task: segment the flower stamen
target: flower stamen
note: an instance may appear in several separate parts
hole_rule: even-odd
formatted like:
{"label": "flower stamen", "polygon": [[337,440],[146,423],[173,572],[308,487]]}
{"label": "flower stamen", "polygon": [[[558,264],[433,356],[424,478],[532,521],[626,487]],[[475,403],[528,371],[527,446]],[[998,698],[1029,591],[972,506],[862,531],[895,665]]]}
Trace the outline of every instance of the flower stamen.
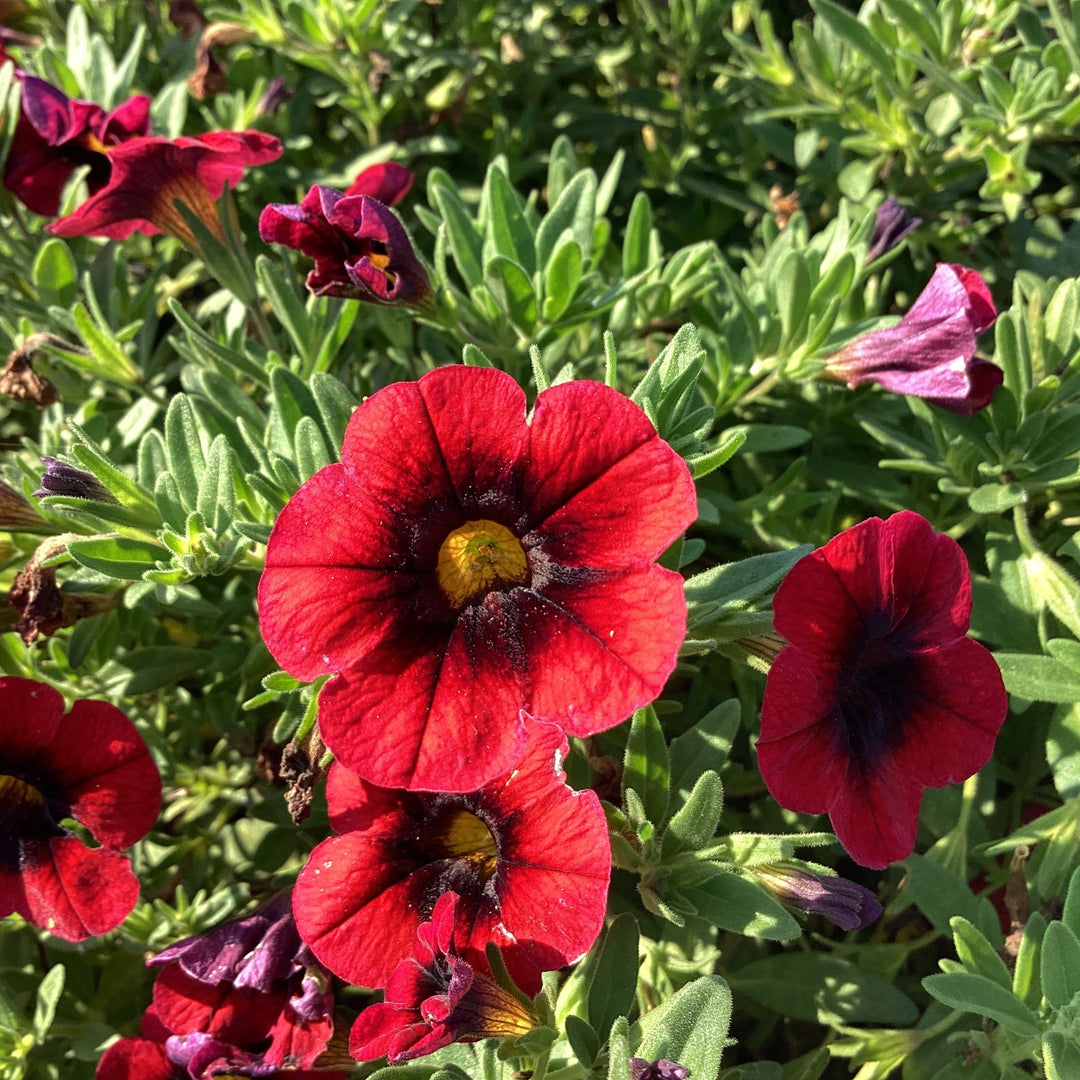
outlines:
{"label": "flower stamen", "polygon": [[437,564],[437,580],[452,607],[456,610],[492,590],[525,584],[529,570],[525,553],[518,539],[504,526],[488,520],[470,521],[450,533],[440,547]]}

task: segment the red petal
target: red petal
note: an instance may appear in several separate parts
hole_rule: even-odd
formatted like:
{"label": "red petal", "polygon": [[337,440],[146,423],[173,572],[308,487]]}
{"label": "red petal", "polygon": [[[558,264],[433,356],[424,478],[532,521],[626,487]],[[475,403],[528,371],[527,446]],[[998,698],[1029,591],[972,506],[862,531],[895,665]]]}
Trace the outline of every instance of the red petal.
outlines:
{"label": "red petal", "polygon": [[[332,995],[327,994],[328,1004],[326,1019],[311,1022],[303,1021],[287,1008],[281,1014],[270,1030],[271,1044],[261,1055],[264,1062],[272,1065],[311,1068],[317,1059],[326,1049],[334,1031]],[[291,1077],[292,1073],[286,1073],[286,1077]]]}
{"label": "red petal", "polygon": [[95,1080],[172,1080],[177,1074],[167,1057],[164,1048],[160,1043],[138,1038],[124,1038],[110,1046],[101,1057],[95,1073]]}
{"label": "red petal", "polygon": [[47,841],[24,845],[25,860],[22,875],[27,905],[26,918],[56,936],[72,941],[80,941],[92,935],[102,934],[117,927],[133,909],[138,898],[139,884],[126,857],[105,849],[89,849],[75,837],[56,837]]}
{"label": "red petal", "polygon": [[388,206],[396,205],[409,191],[415,178],[412,171],[395,162],[385,162],[364,169],[345,192],[347,196],[366,195]]}
{"label": "red petal", "polygon": [[0,693],[6,722],[0,725],[0,759],[8,761],[27,761],[36,758],[53,743],[64,712],[64,699],[60,693],[46,684],[33,680],[4,675],[0,680]]}
{"label": "red petal", "polygon": [[390,1004],[379,1003],[367,1007],[358,1015],[351,1032],[349,1042],[349,1053],[359,1061],[372,1061],[390,1053],[392,1047],[397,1052],[417,1041],[430,1031],[430,1026],[420,1021],[418,1009],[404,1008]]}
{"label": "red petal", "polygon": [[120,710],[105,702],[81,699],[61,722],[55,739],[49,748],[48,765],[71,807],[72,816],[90,829],[97,840],[107,847],[118,849],[129,847],[147,833],[154,823],[160,810],[161,788],[160,776],[145,743],[132,722]]}

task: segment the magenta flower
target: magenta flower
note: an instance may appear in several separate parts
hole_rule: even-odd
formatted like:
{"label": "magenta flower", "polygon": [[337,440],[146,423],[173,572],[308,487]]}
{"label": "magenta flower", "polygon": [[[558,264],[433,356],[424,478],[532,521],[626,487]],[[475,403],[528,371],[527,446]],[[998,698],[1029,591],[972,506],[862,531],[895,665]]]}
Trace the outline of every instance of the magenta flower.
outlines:
{"label": "magenta flower", "polygon": [[345,197],[364,195],[368,196],[387,206],[395,206],[407,195],[415,179],[413,172],[400,164],[391,161],[370,166],[362,171],[344,193]]}
{"label": "magenta flower", "polygon": [[538,992],[541,973],[574,962],[587,952],[603,926],[611,861],[605,816],[594,791],[575,792],[566,785],[561,763],[567,751],[566,737],[554,726],[530,722],[528,750],[512,770],[473,793],[414,793],[375,787],[335,763],[326,785],[331,824],[340,834],[316,846],[294,887],[293,902],[297,927],[320,961],[334,973],[357,985],[383,987],[410,952],[419,923],[431,917],[437,898],[446,892],[457,892],[455,952],[475,970],[486,971],[485,947],[489,941],[500,947],[513,978],[528,993]]}
{"label": "magenta flower", "polygon": [[399,963],[387,981],[384,1002],[367,1007],[357,1018],[350,1036],[350,1052],[358,1061],[370,1061],[386,1056],[390,1064],[399,1064],[434,1052],[454,1042],[470,1042],[485,1038],[521,1037],[540,1024],[536,1015],[482,971],[477,971],[459,956],[454,947],[455,910],[460,898],[451,891],[438,898],[429,921],[418,926],[412,956]]}
{"label": "magenta flower", "polygon": [[108,114],[95,103],[70,98],[44,80],[21,72],[21,104],[19,117],[4,168],[3,184],[31,210],[44,216],[56,216],[63,190],[77,166],[89,166],[86,182],[91,196],[108,184],[111,173],[110,152],[119,144],[149,132],[151,98],[137,94]]}
{"label": "magenta flower", "polygon": [[406,231],[394,213],[382,203],[366,195],[345,196],[331,187],[313,186],[300,205],[272,204],[263,209],[258,225],[264,242],[284,244],[315,260],[315,267],[307,277],[307,286],[314,294],[356,299],[379,304],[424,307],[433,303],[429,276],[417,258]]}
{"label": "magenta flower", "polygon": [[[160,809],[161,779],[144,742],[130,720],[110,703],[92,700],[79,700],[66,715],[62,696],[50,686],[27,679],[0,676],[0,918],[14,912],[55,935],[74,942],[115,928],[133,910],[140,887],[126,857],[119,853],[147,834]],[[87,828],[101,847],[89,847],[61,823],[70,817]]]}
{"label": "magenta flower", "polygon": [[962,550],[952,538],[936,533],[922,516],[905,510],[884,521],[874,517],[851,528],[796,563],[779,588],[774,599],[774,626],[789,642],[771,666],[765,690],[757,752],[762,775],[772,795],[785,808],[803,813],[828,813],[840,843],[863,866],[882,868],[914,851],[922,790],[964,780],[988,762],[1009,704],[999,668],[988,650],[966,636],[971,612],[970,574]]}
{"label": "magenta flower", "polygon": [[171,140],[158,137],[136,138],[122,144],[108,153],[112,171],[107,185],[66,216],[51,224],[47,230],[59,236],[97,235],[122,241],[137,231],[149,235],[165,231],[197,250],[196,237],[175,204],[182,203],[218,238],[223,238],[214,202],[226,187],[239,181],[248,166],[264,164],[279,157],[283,149],[277,139],[255,131],[222,131]]}
{"label": "magenta flower", "polygon": [[977,272],[957,265],[939,264],[926,288],[898,325],[864,334],[825,361],[824,375],[845,381],[850,389],[867,382],[876,382],[887,390],[919,397],[948,410],[966,415],[985,407],[1004,378],[1001,368],[975,357],[977,337],[992,326],[997,315],[989,290]]}

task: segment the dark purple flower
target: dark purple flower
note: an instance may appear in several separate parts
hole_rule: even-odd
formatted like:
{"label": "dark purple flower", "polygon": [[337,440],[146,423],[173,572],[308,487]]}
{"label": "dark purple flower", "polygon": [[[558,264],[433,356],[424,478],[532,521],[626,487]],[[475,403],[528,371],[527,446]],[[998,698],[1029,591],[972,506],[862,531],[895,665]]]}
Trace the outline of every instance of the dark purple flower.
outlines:
{"label": "dark purple flower", "polygon": [[1004,377],[1001,369],[989,362],[974,358],[978,336],[993,325],[997,314],[989,290],[978,272],[956,265],[939,263],[931,280],[899,324],[862,335],[825,361],[824,375],[845,381],[850,389],[867,382],[875,382],[890,391],[919,397],[950,411],[968,415],[986,406]]}
{"label": "dark purple flower", "polygon": [[102,502],[116,502],[113,496],[93,474],[48,456],[44,456],[40,459],[46,466],[46,471],[40,479],[40,487],[32,493],[36,498],[58,495],[75,497]]}
{"label": "dark purple flower", "polygon": [[630,1061],[630,1068],[631,1080],[686,1080],[690,1075],[690,1070],[685,1066],[667,1059],[659,1059],[651,1063],[644,1058],[632,1057]]}
{"label": "dark purple flower", "polygon": [[821,914],[845,931],[865,928],[877,920],[883,911],[871,890],[844,878],[814,873],[804,868],[776,863],[754,867],[753,872],[758,881],[780,900],[804,912]]}
{"label": "dark purple flower", "polygon": [[258,227],[263,241],[284,244],[315,260],[315,267],[307,277],[307,287],[315,294],[357,299],[380,304],[398,304],[423,307],[432,303],[431,288],[427,273],[417,258],[406,231],[392,211],[382,203],[366,195],[346,196],[330,187],[313,186],[300,205],[272,204],[263,209]]}
{"label": "dark purple flower", "polygon": [[911,219],[895,198],[889,197],[878,208],[865,261],[868,265],[895,248],[906,235],[923,222],[920,218]]}
{"label": "dark purple flower", "polygon": [[3,185],[32,211],[45,216],[54,216],[58,213],[63,189],[77,166],[89,166],[86,182],[91,196],[106,186],[111,176],[110,149],[133,138],[146,135],[149,129],[150,97],[137,94],[108,114],[97,104],[70,98],[46,81],[21,72],[21,110],[4,168]]}

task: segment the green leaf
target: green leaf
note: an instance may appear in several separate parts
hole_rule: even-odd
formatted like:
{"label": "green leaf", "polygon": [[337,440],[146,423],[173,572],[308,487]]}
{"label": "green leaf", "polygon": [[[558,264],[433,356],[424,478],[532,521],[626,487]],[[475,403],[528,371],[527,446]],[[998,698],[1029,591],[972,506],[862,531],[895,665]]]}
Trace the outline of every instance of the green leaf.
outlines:
{"label": "green leaf", "polygon": [[70,555],[82,565],[121,580],[141,580],[146,570],[154,568],[159,560],[164,561],[169,558],[169,552],[164,546],[157,543],[119,536],[115,537],[103,537],[71,541],[67,549]]}
{"label": "green leaf", "polygon": [[788,911],[762,888],[749,879],[711,863],[700,862],[673,868],[663,898],[674,909],[701,919],[714,926],[737,933],[777,941],[793,940],[802,934],[799,925]]}
{"label": "green leaf", "polygon": [[616,1019],[611,1028],[608,1039],[608,1080],[630,1080],[630,1049],[628,1039],[628,1026],[626,1018],[621,1016]]}
{"label": "green leaf", "polygon": [[1071,1038],[1059,1031],[1052,1031],[1044,1034],[1042,1047],[1046,1080],[1076,1080],[1080,1075],[1080,1041],[1075,1037]]}
{"label": "green leaf", "polygon": [[715,707],[682,735],[672,741],[669,752],[671,792],[688,794],[707,768],[719,773],[728,758],[740,721],[740,704],[738,699],[731,699]]}
{"label": "green leaf", "polygon": [[1063,1007],[1080,992],[1080,940],[1070,927],[1059,921],[1051,921],[1046,928],[1041,951],[1041,981],[1043,993],[1049,1005],[1056,1009]]}
{"label": "green leaf", "polygon": [[523,267],[512,259],[501,255],[497,255],[487,262],[485,269],[485,282],[493,296],[509,317],[514,326],[526,333],[532,330],[536,322],[538,309],[536,294],[530,277]]}
{"label": "green leaf", "polygon": [[543,315],[545,322],[555,322],[561,317],[573,300],[581,280],[582,266],[582,258],[580,246],[570,238],[558,246],[554,254],[547,264],[544,283],[545,293]]}
{"label": "green leaf", "polygon": [[591,1069],[599,1053],[601,1046],[599,1037],[594,1028],[579,1017],[572,1014],[566,1017],[565,1026],[565,1034],[570,1046],[581,1065],[587,1070]]}
{"label": "green leaf", "polygon": [[1039,701],[1055,703],[1070,703],[1080,701],[1080,672],[1048,656],[998,652],[993,655],[1001,670],[1006,689],[1011,693],[1030,701]]}
{"label": "green leaf", "polygon": [[75,300],[78,282],[78,270],[74,259],[66,243],[60,237],[50,237],[42,245],[35,259],[32,272],[32,279],[40,294],[42,304],[47,307],[54,304],[63,308],[69,308]]}
{"label": "green leaf", "polygon": [[[667,745],[654,708],[648,705],[634,712],[624,760],[622,783],[623,793],[628,787],[636,791],[643,805],[646,819],[656,826],[663,821],[667,812],[670,778]],[[598,1030],[604,1030],[608,1025],[598,1025]]]}
{"label": "green leaf", "polygon": [[236,501],[233,477],[234,463],[232,452],[224,435],[218,435],[213,441],[207,458],[205,471],[199,485],[196,508],[211,530],[219,536],[225,532],[235,515]]}
{"label": "green leaf", "polygon": [[672,818],[663,835],[662,842],[662,857],[666,860],[677,854],[697,850],[705,846],[714,836],[721,817],[723,806],[723,789],[718,773],[706,769],[698,778],[689,796]]}
{"label": "green leaf", "polygon": [[305,481],[330,463],[332,459],[321,429],[317,421],[309,416],[302,416],[298,422],[294,434],[294,453],[301,480]]}
{"label": "green leaf", "polygon": [[57,1007],[65,982],[65,967],[61,964],[54,964],[38,986],[32,1028],[37,1042],[44,1042],[54,1020]]}
{"label": "green leaf", "polygon": [[989,515],[998,514],[1024,502],[1027,497],[1025,489],[1015,481],[1004,485],[999,483],[986,484],[972,491],[968,498],[968,505],[974,513]]}
{"label": "green leaf", "polygon": [[1040,1029],[1036,1015],[1010,991],[982,975],[965,972],[953,972],[927,976],[922,981],[923,987],[934,997],[949,1007],[988,1017],[1022,1038],[1038,1037]]}
{"label": "green leaf", "polygon": [[952,916],[961,915],[995,946],[1001,943],[1001,933],[996,913],[988,900],[972,893],[966,882],[937,862],[918,855],[912,855],[903,863],[907,868],[907,877],[903,895],[909,896],[937,929],[945,933],[950,933]]}
{"label": "green leaf", "polygon": [[178,394],[172,400],[165,416],[165,440],[169,471],[176,483],[177,491],[182,505],[189,510],[196,509],[200,485],[205,469],[205,463],[198,424],[188,395]]}
{"label": "green leaf", "polygon": [[717,1075],[731,1020],[732,997],[726,981],[716,975],[709,975],[690,982],[644,1016],[640,1023],[641,1039],[636,1055],[650,1061],[664,1059],[677,1062],[689,1069],[692,1076],[701,1080],[710,1080]]}
{"label": "green leaf", "polygon": [[587,1001],[589,1022],[596,1031],[607,1031],[618,1017],[628,1015],[635,1003],[639,968],[638,945],[639,934],[637,922],[631,914],[624,912],[614,918],[587,961],[589,967]]}
{"label": "green leaf", "polygon": [[450,249],[459,272],[467,288],[471,290],[484,281],[482,258],[483,240],[465,206],[447,177],[447,184],[429,182],[429,196],[441,215],[446,226],[446,233]]}
{"label": "green leaf", "polygon": [[798,340],[804,329],[809,311],[809,301],[811,293],[811,278],[805,259],[801,252],[789,251],[781,262],[776,272],[775,288],[782,329],[782,342],[790,344]]}
{"label": "green leaf", "polygon": [[1012,990],[1012,975],[995,949],[982,933],[966,919],[961,916],[955,916],[950,922],[955,946],[960,960],[968,971],[980,974],[996,982],[1007,990]]}
{"label": "green leaf", "polygon": [[870,29],[855,16],[830,0],[811,0],[811,6],[822,21],[840,39],[849,45],[856,55],[867,61],[874,70],[891,84],[895,83],[893,57],[878,41]]}
{"label": "green leaf", "polygon": [[1039,912],[1032,912],[1023,929],[1014,970],[1011,989],[1016,996],[1031,1008],[1038,1008],[1042,997],[1040,970],[1042,941],[1045,934],[1046,920]]}
{"label": "green leaf", "polygon": [[113,336],[111,331],[105,332],[98,328],[84,304],[80,300],[71,310],[72,318],[91,356],[82,358],[65,351],[61,354],[72,364],[81,368],[91,374],[112,381],[127,385],[135,385],[139,380],[138,370]]}
{"label": "green leaf", "polygon": [[122,656],[119,662],[132,673],[124,682],[122,692],[127,695],[135,695],[152,691],[176,682],[193,673],[204,669],[213,663],[213,654],[206,650],[163,646],[151,646],[130,651]]}
{"label": "green leaf", "polygon": [[688,626],[692,629],[705,624],[715,623],[747,609],[756,601],[773,592],[797,561],[812,550],[812,545],[802,545],[789,551],[775,552],[721,565],[693,576],[686,581],[684,589],[689,609]]}
{"label": "green leaf", "polygon": [[[501,255],[518,264],[530,278],[536,269],[536,252],[533,233],[526,219],[518,196],[512,187],[506,175],[498,165],[494,163],[488,167],[486,182],[489,216],[487,240],[492,246],[492,254]],[[490,257],[485,272],[485,278],[490,271]],[[485,242],[485,255],[489,249]]]}
{"label": "green leaf", "polygon": [[649,264],[650,235],[652,230],[652,211],[648,197],[643,191],[639,191],[634,198],[627,221],[622,254],[623,274],[625,278],[629,278],[645,270]]}
{"label": "green leaf", "polygon": [[582,252],[590,251],[596,193],[596,176],[590,168],[577,173],[560,193],[558,198],[539,226],[536,235],[536,264],[542,269],[546,269],[550,258],[557,249],[561,237],[568,230]]}
{"label": "green leaf", "polygon": [[309,385],[317,406],[334,455],[334,460],[338,459],[338,451],[342,444],[348,422],[358,403],[354,395],[335,376],[317,371],[311,378]]}

